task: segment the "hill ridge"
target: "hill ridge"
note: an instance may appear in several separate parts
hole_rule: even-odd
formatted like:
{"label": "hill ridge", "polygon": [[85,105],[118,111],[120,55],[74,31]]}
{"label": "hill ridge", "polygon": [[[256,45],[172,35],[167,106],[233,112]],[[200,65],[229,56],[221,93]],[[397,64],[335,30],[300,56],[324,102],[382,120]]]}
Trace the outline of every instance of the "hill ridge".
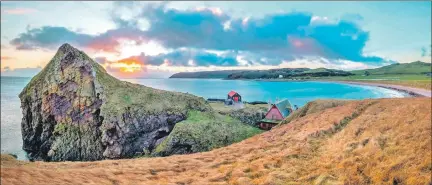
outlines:
{"label": "hill ridge", "polygon": [[[322,67],[314,69],[306,68],[279,68],[264,70],[231,70],[209,71],[187,72],[182,72],[173,74],[170,78],[211,78],[234,79],[241,79],[246,78],[250,79],[267,78],[279,78],[279,74],[286,76],[290,74],[279,72],[277,71],[294,71],[298,70],[306,74],[300,73],[291,75],[295,77],[309,76],[314,77],[314,74],[318,72],[329,72],[324,74],[316,74],[315,77],[324,76],[349,76],[351,72],[356,75],[363,75],[367,71],[371,74],[423,74],[431,71],[431,63],[428,63],[420,61],[415,61],[410,63],[396,63],[385,66],[370,69],[358,70],[339,70],[326,68]],[[252,77],[246,77],[243,75],[249,73],[263,73],[260,75]],[[333,74],[332,72],[337,72]]]}

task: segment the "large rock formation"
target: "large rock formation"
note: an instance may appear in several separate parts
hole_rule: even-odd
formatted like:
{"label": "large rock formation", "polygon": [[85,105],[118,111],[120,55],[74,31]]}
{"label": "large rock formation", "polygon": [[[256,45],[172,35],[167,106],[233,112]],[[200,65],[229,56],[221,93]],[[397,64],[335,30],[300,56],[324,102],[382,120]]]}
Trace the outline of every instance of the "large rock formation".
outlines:
{"label": "large rock formation", "polygon": [[30,159],[51,161],[74,160],[97,160],[107,158],[125,158],[140,155],[145,151],[152,151],[171,131],[176,123],[186,119],[189,110],[205,111],[212,110],[204,99],[187,94],[159,90],[118,80],[106,73],[105,69],[90,58],[84,53],[67,44],[63,44],[54,57],[41,72],[33,78],[20,94],[21,104],[23,116],[22,123],[23,149],[28,152]]}

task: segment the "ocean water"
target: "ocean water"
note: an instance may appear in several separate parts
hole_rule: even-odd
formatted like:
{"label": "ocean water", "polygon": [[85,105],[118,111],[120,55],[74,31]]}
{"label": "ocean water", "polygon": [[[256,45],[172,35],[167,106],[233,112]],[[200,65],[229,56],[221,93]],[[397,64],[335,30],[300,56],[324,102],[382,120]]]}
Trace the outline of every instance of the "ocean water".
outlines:
{"label": "ocean water", "polygon": [[[310,101],[318,99],[359,99],[376,98],[403,97],[407,96],[407,94],[392,90],[376,87],[343,84],[330,82],[277,82],[229,80],[211,79],[124,79],[125,81],[140,84],[159,89],[189,93],[206,98],[225,98],[228,92],[232,90],[237,91],[242,97],[243,101],[273,101],[284,98],[288,98],[291,103],[300,107]],[[26,158],[25,153],[22,149],[21,127],[20,127],[22,115],[18,95],[32,78],[12,77],[1,77],[1,153],[9,153],[17,155],[18,159],[25,160]]]}
{"label": "ocean water", "polygon": [[331,82],[319,82],[309,81],[287,82],[256,81],[236,80],[205,79],[123,79],[126,81],[165,90],[189,93],[206,98],[226,98],[227,93],[232,90],[238,92],[242,97],[242,101],[275,101],[279,99],[287,98],[293,104],[301,106],[312,100],[321,99],[357,99],[378,98],[401,97],[407,96],[407,94],[393,90],[377,87],[346,84]]}

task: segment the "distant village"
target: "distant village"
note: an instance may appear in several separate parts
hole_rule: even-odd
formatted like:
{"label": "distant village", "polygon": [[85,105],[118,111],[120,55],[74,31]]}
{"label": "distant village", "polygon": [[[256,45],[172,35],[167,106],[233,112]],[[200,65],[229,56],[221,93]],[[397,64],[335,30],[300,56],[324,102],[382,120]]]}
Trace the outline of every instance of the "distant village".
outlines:
{"label": "distant village", "polygon": [[[292,106],[288,99],[281,99],[283,100],[278,100],[274,103],[261,101],[251,102],[249,104],[269,104],[269,108],[263,117],[256,125],[261,129],[265,130],[269,130],[278,124],[292,113],[293,111],[298,109],[297,105]],[[216,101],[223,102],[225,106],[231,106],[234,108],[244,108],[244,103],[241,96],[238,92],[234,91],[230,91],[227,95],[226,99],[215,99],[209,98],[208,101]]]}

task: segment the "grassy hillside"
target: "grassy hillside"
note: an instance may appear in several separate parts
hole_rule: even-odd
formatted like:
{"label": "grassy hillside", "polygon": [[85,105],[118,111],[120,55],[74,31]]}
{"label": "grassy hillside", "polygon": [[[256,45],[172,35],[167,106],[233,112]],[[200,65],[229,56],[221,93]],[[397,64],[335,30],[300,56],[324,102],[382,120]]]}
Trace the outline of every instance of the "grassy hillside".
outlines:
{"label": "grassy hillside", "polygon": [[326,109],[344,105],[345,104],[349,102],[351,102],[347,100],[318,100],[310,102],[309,102],[304,106],[290,114],[285,120],[280,123],[282,124],[286,124],[292,121],[293,120],[300,118],[313,113],[320,112]]}
{"label": "grassy hillside", "polygon": [[288,184],[430,184],[432,168],[431,159],[431,98],[405,98],[403,99],[388,99],[353,101],[334,107],[315,112],[308,112],[303,116],[293,119],[289,123],[235,144],[208,152],[159,158],[149,158],[99,161],[95,162],[65,162],[53,163],[37,162],[33,163],[19,162],[8,156],[2,156],[1,173],[2,184],[141,184],[232,184],[240,185],[263,184],[279,185]]}
{"label": "grassy hillside", "polygon": [[281,69],[259,70],[237,70],[215,71],[189,72],[183,72],[174,74],[169,78],[214,78],[237,79],[268,79],[279,78],[279,75],[283,75],[285,79],[286,78],[299,77],[308,77],[331,76],[346,76],[353,75],[349,72],[339,70],[320,68],[316,69],[302,68],[283,68]]}
{"label": "grassy hillside", "polygon": [[[170,78],[215,78],[238,79],[271,79],[283,81],[286,80],[338,80],[359,81],[375,83],[380,83],[400,85],[431,90],[431,77],[426,75],[426,73],[431,72],[431,64],[418,61],[415,62],[400,64],[399,63],[381,67],[380,68],[363,70],[346,71],[322,68],[313,69],[303,68],[288,68],[264,70],[232,71],[213,71],[189,73],[179,73],[175,74]],[[283,79],[279,79],[279,75],[283,75]],[[367,76],[364,75],[366,71],[370,74]]]}
{"label": "grassy hillside", "polygon": [[243,70],[225,70],[221,71],[209,71],[191,72],[182,72],[174,74],[169,78],[208,78],[213,79],[211,78],[218,79],[227,78],[228,76],[229,75],[233,73],[245,71]]}
{"label": "grassy hillside", "polygon": [[304,78],[311,77],[334,76],[346,76],[353,75],[349,72],[348,72],[340,70],[329,69],[323,68],[314,69],[304,68],[284,68],[280,69],[260,70],[247,71],[239,72],[228,75],[228,79],[273,79],[280,78],[280,75],[282,75],[282,78],[295,78],[299,77]]}
{"label": "grassy hillside", "polygon": [[267,113],[269,106],[268,104],[258,104],[254,105],[246,103],[243,104],[243,107],[239,108],[234,106],[225,106],[224,103],[220,102],[211,102],[210,104],[213,109],[219,113],[223,115],[227,115],[231,117],[239,120],[243,123],[256,127],[259,127],[256,125],[258,121],[262,120],[265,114]]}
{"label": "grassy hillside", "polygon": [[401,74],[407,75],[411,74],[415,74],[417,75],[424,74],[430,72],[431,72],[431,63],[427,63],[418,61],[410,63],[398,63],[389,65],[374,69],[361,70],[351,71],[353,73],[357,75],[361,75],[365,74],[365,71],[367,71],[372,75],[380,75]]}
{"label": "grassy hillside", "polygon": [[262,132],[260,129],[242,123],[238,120],[233,118],[215,113],[193,111],[188,114],[188,119],[176,124],[169,136],[155,149],[154,156],[166,156],[176,154],[194,153],[198,152],[207,151],[234,143],[245,139]]}
{"label": "grassy hillside", "polygon": [[[398,85],[406,86],[425,89],[430,90],[432,89],[431,77],[426,75],[426,73],[430,73],[432,68],[431,63],[418,62],[407,63],[403,64],[394,64],[374,69],[350,71],[356,75],[345,77],[336,77],[329,80],[339,80],[360,81],[372,83],[378,83]],[[371,75],[368,76],[364,75],[366,71]]]}

